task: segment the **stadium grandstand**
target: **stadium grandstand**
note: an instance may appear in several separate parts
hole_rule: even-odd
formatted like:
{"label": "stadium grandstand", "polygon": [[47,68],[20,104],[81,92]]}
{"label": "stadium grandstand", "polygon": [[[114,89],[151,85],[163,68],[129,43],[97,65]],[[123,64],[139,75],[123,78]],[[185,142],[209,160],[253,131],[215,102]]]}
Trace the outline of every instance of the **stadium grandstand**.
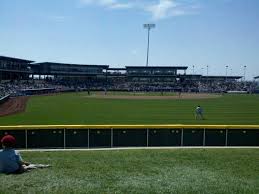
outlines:
{"label": "stadium grandstand", "polygon": [[33,61],[21,59],[10,57],[0,56],[0,80],[19,80],[28,79],[30,74],[32,74],[33,73],[30,68],[30,63],[34,62]]}
{"label": "stadium grandstand", "polygon": [[255,90],[255,86],[254,82],[247,82],[245,83],[241,81],[242,76],[219,76],[215,75],[211,76],[205,76],[197,74],[187,74],[186,72],[189,66],[126,66],[122,68],[113,68],[108,65],[95,65],[73,64],[47,62],[35,63],[34,61],[16,58],[12,57],[0,56],[0,77],[1,83],[0,85],[1,97],[9,94],[14,95],[27,95],[43,93],[48,93],[66,91],[82,91],[97,90],[130,91],[158,91],[181,92],[217,92],[239,91],[252,92]]}
{"label": "stadium grandstand", "polygon": [[255,76],[257,77],[254,77],[254,79],[255,85],[254,83],[255,86],[254,93],[259,93],[259,76]]}

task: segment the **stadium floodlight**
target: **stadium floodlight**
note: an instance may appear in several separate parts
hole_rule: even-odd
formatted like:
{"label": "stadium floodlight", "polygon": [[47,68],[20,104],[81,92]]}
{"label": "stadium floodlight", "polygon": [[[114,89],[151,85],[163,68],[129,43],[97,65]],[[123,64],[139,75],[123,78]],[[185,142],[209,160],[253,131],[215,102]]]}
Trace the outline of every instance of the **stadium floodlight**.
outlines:
{"label": "stadium floodlight", "polygon": [[226,80],[227,82],[228,71],[228,67],[230,66],[226,65]]}
{"label": "stadium floodlight", "polygon": [[243,79],[245,82],[246,78],[246,68],[247,66],[245,64],[244,69]]}
{"label": "stadium floodlight", "polygon": [[151,29],[156,27],[156,25],[154,24],[144,24],[143,26],[146,30],[147,28],[148,34],[148,38],[147,49],[147,53],[146,66],[148,66],[149,60],[149,51],[150,37],[150,31]]}
{"label": "stadium floodlight", "polygon": [[208,78],[209,69],[209,65],[206,66],[207,72],[207,83],[209,79]]}

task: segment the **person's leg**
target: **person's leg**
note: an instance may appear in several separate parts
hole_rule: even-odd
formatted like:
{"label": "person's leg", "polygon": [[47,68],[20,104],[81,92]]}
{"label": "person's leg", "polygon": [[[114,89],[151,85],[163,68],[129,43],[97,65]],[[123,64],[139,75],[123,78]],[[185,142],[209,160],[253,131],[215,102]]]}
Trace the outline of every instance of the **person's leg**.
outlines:
{"label": "person's leg", "polygon": [[25,169],[25,165],[20,165],[19,172],[19,173],[23,173],[27,171],[27,169]]}
{"label": "person's leg", "polygon": [[19,165],[21,166],[15,171],[11,173],[7,173],[10,174],[21,174],[27,171],[24,167],[23,165]]}

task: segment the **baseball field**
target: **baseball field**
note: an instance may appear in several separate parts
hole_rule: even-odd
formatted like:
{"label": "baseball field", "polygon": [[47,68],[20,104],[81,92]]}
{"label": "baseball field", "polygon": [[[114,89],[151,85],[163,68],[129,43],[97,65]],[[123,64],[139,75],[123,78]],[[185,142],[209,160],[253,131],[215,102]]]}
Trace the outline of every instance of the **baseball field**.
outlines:
{"label": "baseball field", "polygon": [[[22,110],[0,117],[0,125],[43,124],[70,124],[68,125],[77,124],[259,124],[259,95],[232,95],[226,94],[222,95],[208,94],[181,94],[181,97],[176,93],[141,93],[119,92],[108,92],[106,96],[103,92],[93,92],[89,95],[83,91],[79,93],[71,93],[40,96],[32,96],[27,100],[23,100]],[[198,104],[204,109],[205,120],[195,120],[194,111]],[[12,110],[22,105],[13,105]]]}
{"label": "baseball field", "polygon": [[[21,152],[24,160],[34,163],[49,164],[53,167],[46,169],[39,169],[20,175],[0,175],[1,184],[0,193],[221,193],[255,193],[259,193],[259,178],[258,163],[259,149],[245,148],[211,149],[207,148],[186,149],[131,150],[83,151]],[[70,124],[165,124],[259,124],[259,95],[235,95],[187,94],[167,93],[146,93],[108,92],[105,96],[104,92],[86,93],[75,93],[57,94],[14,99],[3,107],[10,112],[6,116],[3,110],[0,120],[0,125],[45,124]],[[205,120],[195,120],[194,111],[198,104],[204,109]]]}

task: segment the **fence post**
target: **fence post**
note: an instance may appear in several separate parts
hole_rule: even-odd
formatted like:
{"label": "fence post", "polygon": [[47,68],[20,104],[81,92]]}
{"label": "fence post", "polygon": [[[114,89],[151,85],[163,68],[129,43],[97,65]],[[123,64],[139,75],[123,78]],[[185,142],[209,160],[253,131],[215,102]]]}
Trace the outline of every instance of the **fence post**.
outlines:
{"label": "fence post", "polygon": [[28,149],[28,131],[29,130],[25,129],[25,148]]}
{"label": "fence post", "polygon": [[66,129],[64,127],[63,132],[63,149],[66,149]]}
{"label": "fence post", "polygon": [[88,150],[90,147],[90,129],[88,127],[88,133],[87,137],[88,141]]}
{"label": "fence post", "polygon": [[206,132],[204,127],[203,136],[203,146],[207,145],[206,144]]}
{"label": "fence post", "polygon": [[181,134],[181,146],[183,146],[184,135],[183,134],[183,129],[182,127]]}
{"label": "fence post", "polygon": [[113,146],[113,128],[111,128],[111,149]]}
{"label": "fence post", "polygon": [[149,129],[147,129],[147,138],[146,136],[147,147],[149,147]]}
{"label": "fence post", "polygon": [[225,146],[228,146],[228,129],[226,129],[225,144]]}

